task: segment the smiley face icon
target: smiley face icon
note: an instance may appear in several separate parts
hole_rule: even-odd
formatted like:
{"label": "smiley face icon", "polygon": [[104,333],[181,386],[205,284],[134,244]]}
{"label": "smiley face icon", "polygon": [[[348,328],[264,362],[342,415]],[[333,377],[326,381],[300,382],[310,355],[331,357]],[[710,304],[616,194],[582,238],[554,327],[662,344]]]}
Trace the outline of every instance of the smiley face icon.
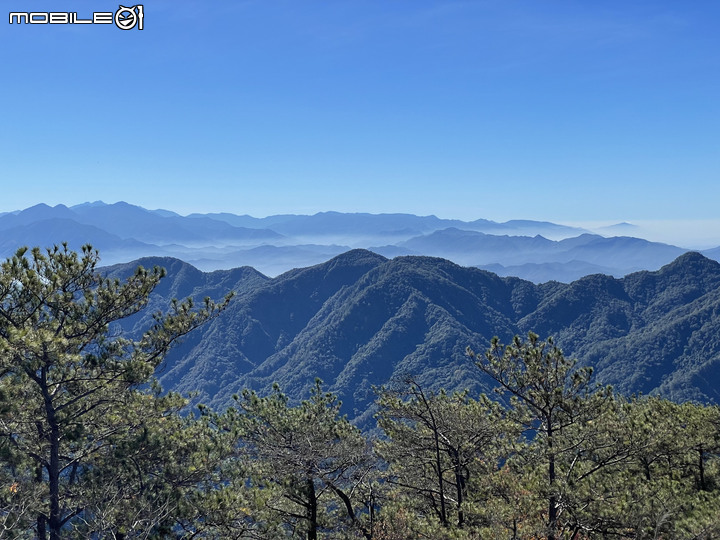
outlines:
{"label": "smiley face icon", "polygon": [[117,27],[122,30],[129,30],[138,25],[138,29],[143,30],[142,11],[142,6],[138,6],[126,7],[119,4],[119,8],[115,13],[114,20]]}

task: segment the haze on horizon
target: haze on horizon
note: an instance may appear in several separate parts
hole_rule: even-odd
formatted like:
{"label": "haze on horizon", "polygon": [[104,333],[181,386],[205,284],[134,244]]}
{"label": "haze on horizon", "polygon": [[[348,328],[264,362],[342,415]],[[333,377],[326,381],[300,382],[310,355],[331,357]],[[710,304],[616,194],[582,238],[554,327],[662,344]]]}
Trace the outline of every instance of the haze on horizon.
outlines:
{"label": "haze on horizon", "polygon": [[[186,0],[145,4],[145,29],[123,32],[110,25],[6,25],[0,36],[0,53],[8,78],[1,91],[4,104],[0,149],[3,194],[0,212],[21,209],[40,203],[69,205],[101,199],[189,213],[222,211],[261,217],[281,213],[310,214],[322,211],[433,214],[443,218],[504,220],[531,219],[567,224],[632,222],[689,248],[720,244],[711,230],[718,230],[720,110],[720,33],[716,32],[720,5],[706,0],[695,3],[620,1],[597,3],[505,1],[341,2],[253,0],[211,6]],[[8,2],[8,10],[111,12],[116,4],[63,1]]]}
{"label": "haze on horizon", "polygon": [[[692,250],[703,250],[720,247],[720,219],[708,220],[677,220],[641,220],[630,223],[626,222],[594,221],[552,222],[561,225],[573,227],[606,237],[621,236],[641,238],[652,241],[665,243]],[[339,234],[335,239],[323,234],[323,242],[354,247],[364,247],[362,230],[351,238]],[[143,207],[127,201],[116,201],[109,203],[100,200],[96,201],[85,201],[73,204],[57,203],[70,208],[77,206],[114,204],[118,202]],[[161,211],[182,216],[194,214],[220,218],[212,213],[192,212],[181,213],[169,208],[144,208],[149,211]],[[559,240],[573,236],[573,234],[558,232],[554,234],[543,233],[548,239]],[[41,202],[28,208],[8,210],[0,210],[0,217],[6,213],[15,213],[48,203]],[[441,219],[463,219],[456,216],[447,216],[439,215]],[[310,244],[318,239],[312,236],[305,239]],[[251,215],[255,218],[265,218],[269,215]],[[463,220],[469,222],[484,217]],[[406,212],[392,212],[396,214],[410,214]],[[331,209],[319,212],[337,212]],[[297,237],[290,244],[296,243]]]}

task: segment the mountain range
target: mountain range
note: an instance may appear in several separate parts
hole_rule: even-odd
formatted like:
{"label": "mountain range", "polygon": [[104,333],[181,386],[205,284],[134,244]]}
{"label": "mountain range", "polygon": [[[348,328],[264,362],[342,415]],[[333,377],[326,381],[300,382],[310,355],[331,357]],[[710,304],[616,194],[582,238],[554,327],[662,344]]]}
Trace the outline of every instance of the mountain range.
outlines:
{"label": "mountain range", "polygon": [[[250,266],[268,276],[277,276],[288,270],[320,264],[353,248],[365,248],[389,258],[410,255],[442,257],[464,266],[478,266],[504,276],[514,275],[539,283],[555,280],[568,283],[585,275],[598,272],[619,277],[640,270],[656,270],[688,250],[682,248],[629,236],[606,236],[616,234],[631,234],[637,228],[625,222],[603,229],[603,236],[582,229],[543,221],[515,220],[499,223],[483,219],[466,221],[408,214],[379,214],[324,212],[312,215],[276,215],[263,218],[225,213],[180,215],[169,210],[150,210],[123,202],[108,204],[98,201],[72,206],[39,204],[23,210],[0,214],[0,257],[8,257],[21,245],[46,246],[66,241],[75,250],[87,242],[99,249],[104,263],[109,265],[148,256],[169,256],[183,260],[204,271]],[[704,252],[710,258],[720,258],[720,247]]]}
{"label": "mountain range", "polygon": [[[467,345],[482,353],[494,335],[505,341],[532,330],[543,337],[553,336],[566,355],[594,368],[597,383],[613,385],[620,393],[660,394],[674,399],[720,403],[720,264],[695,252],[685,253],[657,271],[642,271],[619,278],[595,273],[568,284],[556,282],[538,284],[431,257],[401,256],[390,259],[369,251],[356,248],[321,264],[293,270],[271,279],[249,267],[205,273],[182,261],[169,258],[149,258],[104,269],[116,278],[131,274],[136,266],[164,266],[169,272],[151,298],[150,311],[166,307],[172,297],[220,298],[230,289],[237,293],[225,312],[189,337],[170,354],[158,375],[163,387],[184,393],[197,392],[195,400],[221,409],[231,401],[231,395],[246,387],[266,393],[276,381],[289,396],[304,397],[317,376],[324,380],[327,388],[339,395],[346,413],[361,425],[371,421],[374,388],[411,375],[428,388],[469,389],[473,392],[489,392],[494,387],[464,355]],[[123,322],[126,332],[137,332],[152,321],[149,313]]]}

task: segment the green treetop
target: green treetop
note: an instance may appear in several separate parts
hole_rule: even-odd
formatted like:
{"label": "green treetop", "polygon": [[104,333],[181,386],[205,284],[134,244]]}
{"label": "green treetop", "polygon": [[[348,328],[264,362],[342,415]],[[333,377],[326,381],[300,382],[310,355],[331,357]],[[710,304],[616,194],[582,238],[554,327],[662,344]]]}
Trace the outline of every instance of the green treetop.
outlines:
{"label": "green treetop", "polygon": [[[63,245],[45,251],[21,249],[0,267],[0,447],[4,477],[13,482],[2,488],[13,495],[1,511],[7,536],[23,536],[12,531],[32,530],[38,539],[68,537],[78,524],[92,521],[89,509],[97,500],[93,479],[103,475],[102,467],[113,467],[113,460],[107,458],[125,439],[137,437],[138,430],[148,429],[147,414],[163,415],[154,402],[140,413],[140,404],[152,402],[158,395],[149,391],[143,400],[137,390],[147,383],[173,343],[225,307],[207,300],[201,309],[194,310],[191,301],[174,302],[169,313],[155,315],[155,324],[136,340],[131,340],[110,325],[145,308],[150,294],[165,272],[140,268],[124,282],[103,277],[97,270],[98,253],[85,245],[80,255]],[[166,408],[178,407],[171,399]],[[107,500],[116,500],[107,492]]]}

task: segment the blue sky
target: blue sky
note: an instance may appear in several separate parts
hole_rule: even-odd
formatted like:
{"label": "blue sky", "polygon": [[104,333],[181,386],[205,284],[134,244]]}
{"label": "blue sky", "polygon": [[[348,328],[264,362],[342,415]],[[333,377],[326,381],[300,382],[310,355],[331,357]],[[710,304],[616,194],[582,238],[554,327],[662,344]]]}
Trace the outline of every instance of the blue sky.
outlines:
{"label": "blue sky", "polygon": [[557,222],[718,219],[720,196],[720,6],[717,2],[513,0],[481,1],[381,0],[257,0],[222,2],[148,0],[144,5],[144,30],[122,31],[111,25],[8,25],[8,11],[114,12],[117,2],[7,0],[0,31],[2,118],[0,122],[0,212],[44,202],[49,204],[123,200],[150,208],[167,208],[181,213],[223,211],[259,216],[324,211],[407,212],[470,219],[543,219]]}

